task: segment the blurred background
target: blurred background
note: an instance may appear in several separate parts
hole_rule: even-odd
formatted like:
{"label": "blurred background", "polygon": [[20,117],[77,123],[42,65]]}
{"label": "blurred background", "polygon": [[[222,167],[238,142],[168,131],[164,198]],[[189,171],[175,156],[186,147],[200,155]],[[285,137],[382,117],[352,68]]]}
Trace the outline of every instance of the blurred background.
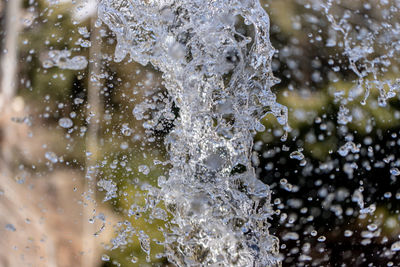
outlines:
{"label": "blurred background", "polygon": [[[113,62],[116,40],[111,32],[97,20],[96,0],[1,0],[0,5],[1,65],[0,110],[0,254],[0,266],[171,266],[162,255],[162,234],[159,230],[165,223],[159,220],[140,217],[135,209],[144,203],[147,192],[143,189],[146,184],[156,185],[158,176],[167,174],[168,166],[153,163],[167,158],[163,140],[173,126],[173,122],[165,120],[163,129],[148,135],[143,125],[166,95],[160,74],[149,65],[143,66],[126,59],[120,63]],[[330,1],[304,0],[261,0],[271,20],[271,41],[276,50],[273,62],[274,74],[282,81],[274,87],[279,103],[288,106],[290,131],[287,141],[282,142],[283,129],[271,115],[262,120],[267,129],[255,136],[253,161],[260,179],[271,187],[276,215],[271,221],[270,232],[278,237],[284,266],[398,266],[400,257],[393,245],[400,236],[399,138],[400,122],[399,79],[400,27],[399,0],[371,0],[335,1],[327,14],[322,4]],[[127,231],[127,224],[140,229],[150,237],[150,252],[134,233]],[[143,114],[144,120],[136,120],[131,111],[141,102],[154,107]],[[127,239],[126,245],[114,248],[112,239]],[[353,64],[366,74],[362,83],[353,68]],[[362,105],[366,85],[370,90],[368,100]],[[360,213],[360,203],[372,210]],[[351,141],[355,146],[342,148]],[[381,61],[375,65],[371,64],[378,57]],[[339,23],[335,26],[331,18]]]}

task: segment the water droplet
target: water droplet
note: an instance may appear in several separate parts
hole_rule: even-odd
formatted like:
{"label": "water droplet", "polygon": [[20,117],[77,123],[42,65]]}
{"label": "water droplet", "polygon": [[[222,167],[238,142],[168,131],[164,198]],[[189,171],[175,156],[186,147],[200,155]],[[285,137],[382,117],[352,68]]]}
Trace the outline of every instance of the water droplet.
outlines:
{"label": "water droplet", "polygon": [[398,241],[394,242],[391,246],[391,250],[395,252],[400,251],[400,241]]}
{"label": "water droplet", "polygon": [[384,195],[384,197],[388,199],[392,197],[392,193],[390,192],[385,192]]}
{"label": "water droplet", "polygon": [[375,212],[376,208],[377,207],[373,204],[368,207],[360,210],[360,213],[363,214],[370,213],[368,214],[373,214]]}
{"label": "water droplet", "polygon": [[9,231],[14,232],[16,231],[16,229],[13,224],[6,224],[5,229]]}
{"label": "water droplet", "polygon": [[101,256],[102,261],[109,261],[110,259],[110,257],[108,255],[104,254]]}
{"label": "water droplet", "polygon": [[291,159],[295,159],[300,161],[304,159],[304,155],[299,151],[295,151],[291,153],[290,156]]}
{"label": "water droplet", "polygon": [[45,158],[49,160],[49,161],[53,163],[57,163],[58,162],[58,158],[56,154],[53,152],[50,151],[45,153]]}
{"label": "water droplet", "polygon": [[134,256],[131,257],[131,262],[133,263],[137,263],[138,262],[138,258]]}
{"label": "water droplet", "polygon": [[61,69],[79,70],[84,69],[86,68],[88,64],[87,59],[83,56],[77,56],[70,58],[71,56],[71,51],[65,50],[51,50],[48,54],[49,58],[45,61],[43,63],[43,67],[45,68],[49,68],[55,66],[56,66]]}
{"label": "water droplet", "polygon": [[397,168],[391,168],[390,171],[391,174],[395,176],[399,176],[400,174],[400,170]]}
{"label": "water droplet", "polygon": [[150,240],[147,234],[145,234],[142,230],[139,235],[139,239],[140,245],[143,251],[148,255],[150,254]]}
{"label": "water droplet", "polygon": [[310,232],[311,236],[315,236],[319,233],[315,230],[313,230]]}
{"label": "water droplet", "polygon": [[369,231],[373,231],[377,230],[378,226],[375,224],[369,224],[367,227]]}
{"label": "water droplet", "polygon": [[351,237],[353,235],[353,231],[349,230],[345,230],[344,235],[346,237]]}
{"label": "water droplet", "polygon": [[83,103],[85,101],[83,99],[79,98],[75,98],[74,100],[74,104],[77,105],[79,105]]}
{"label": "water droplet", "polygon": [[64,117],[66,118],[61,118],[59,121],[59,125],[64,128],[71,128],[73,125],[73,123],[71,119]]}
{"label": "water droplet", "polygon": [[299,234],[295,232],[289,232],[285,234],[282,238],[282,239],[286,241],[289,240],[298,240],[299,238]]}
{"label": "water droplet", "polygon": [[126,123],[124,123],[121,128],[121,133],[125,136],[131,136],[132,133],[132,129],[130,129],[128,124]]}
{"label": "water droplet", "polygon": [[146,165],[140,165],[138,168],[138,170],[139,172],[145,174],[143,175],[148,175],[150,172],[150,170],[148,166]]}

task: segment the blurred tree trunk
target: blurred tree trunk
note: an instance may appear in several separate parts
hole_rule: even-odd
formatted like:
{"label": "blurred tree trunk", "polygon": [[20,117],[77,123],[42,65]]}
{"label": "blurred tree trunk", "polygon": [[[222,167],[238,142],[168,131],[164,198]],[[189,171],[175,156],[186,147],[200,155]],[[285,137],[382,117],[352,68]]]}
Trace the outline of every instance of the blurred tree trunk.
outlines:
{"label": "blurred tree trunk", "polygon": [[6,106],[12,99],[15,96],[17,87],[17,79],[18,49],[18,36],[20,28],[20,24],[21,0],[8,0],[6,4],[6,10],[5,14],[6,18],[4,46],[3,49],[3,55],[1,59],[1,71],[2,75],[1,82],[1,87],[0,108],[2,112]]}
{"label": "blurred tree trunk", "polygon": [[100,127],[100,123],[103,112],[103,101],[100,93],[102,85],[100,77],[101,71],[101,39],[99,27],[94,26],[98,16],[93,16],[91,24],[91,46],[89,54],[89,76],[87,98],[87,126],[88,126],[86,138],[86,163],[85,196],[86,207],[84,207],[83,222],[83,248],[85,252],[83,259],[82,266],[88,267],[97,266],[99,261],[96,249],[97,245],[96,238],[94,234],[96,232],[95,225],[88,222],[96,215],[96,190],[98,166],[97,165],[99,157],[99,145],[98,138]]}
{"label": "blurred tree trunk", "polygon": [[16,93],[18,86],[17,76],[18,58],[18,37],[21,24],[20,25],[21,9],[21,0],[9,0],[5,2],[5,28],[1,57],[1,76],[0,99],[0,134],[1,156],[5,162],[7,167],[10,168],[14,152],[11,144],[16,144],[16,137],[10,124],[12,101]]}

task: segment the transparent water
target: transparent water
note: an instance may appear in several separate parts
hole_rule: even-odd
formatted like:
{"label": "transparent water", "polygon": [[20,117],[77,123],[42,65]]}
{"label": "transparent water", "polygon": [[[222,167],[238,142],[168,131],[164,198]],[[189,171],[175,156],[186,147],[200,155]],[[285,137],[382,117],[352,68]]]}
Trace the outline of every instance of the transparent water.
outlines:
{"label": "transparent water", "polygon": [[[16,1],[4,5],[4,14],[21,14],[4,17],[1,91],[0,100],[1,183],[0,188],[0,208],[11,213],[0,212],[4,238],[1,244],[0,260],[19,267],[27,262],[35,266],[148,266],[337,266],[396,266],[400,260],[399,176],[400,86],[400,0],[190,0],[131,0],[67,1],[29,0],[18,6]],[[20,18],[20,26],[15,28],[13,18]]]}
{"label": "transparent water", "polygon": [[[278,118],[281,124],[287,126],[287,109],[275,101],[276,97],[270,89],[277,81],[271,71],[271,58],[274,52],[269,39],[269,18],[258,1],[101,1],[99,8],[99,17],[116,35],[117,40],[115,60],[121,61],[127,56],[144,65],[150,63],[163,73],[163,82],[168,91],[168,98],[163,109],[157,111],[156,115],[144,123],[146,129],[153,130],[158,126],[158,120],[165,118],[174,119],[174,127],[165,140],[171,166],[167,177],[160,177],[158,181],[159,188],[150,188],[151,194],[158,199],[148,208],[153,209],[161,200],[172,217],[173,227],[164,231],[166,255],[170,261],[180,266],[212,265],[231,266],[264,266],[278,264],[278,240],[268,232],[269,219],[273,212],[270,203],[270,192],[268,186],[257,179],[251,160],[253,137],[256,131],[263,131],[264,127],[260,121],[267,113],[271,113]],[[132,111],[138,120],[142,119],[144,106],[138,106]],[[179,109],[178,114],[171,114],[172,104]]]}

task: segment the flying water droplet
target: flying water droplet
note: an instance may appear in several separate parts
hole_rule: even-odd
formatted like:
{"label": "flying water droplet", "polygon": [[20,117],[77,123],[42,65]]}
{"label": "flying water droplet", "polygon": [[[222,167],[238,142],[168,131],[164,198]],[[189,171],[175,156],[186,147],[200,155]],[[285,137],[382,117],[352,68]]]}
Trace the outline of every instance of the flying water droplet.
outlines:
{"label": "flying water droplet", "polygon": [[351,237],[353,235],[353,231],[349,230],[345,230],[344,235],[346,237]]}
{"label": "flying water droplet", "polygon": [[104,254],[101,256],[102,261],[109,261],[110,259],[110,257],[108,255]]}
{"label": "flying water droplet", "polygon": [[304,159],[304,155],[299,151],[295,151],[291,153],[290,156],[291,159],[295,159],[301,161]]}
{"label": "flying water droplet", "polygon": [[49,161],[53,163],[57,163],[58,162],[58,158],[56,154],[53,152],[50,151],[45,153],[45,158],[49,160]]}
{"label": "flying water droplet", "polygon": [[67,50],[51,50],[48,54],[48,59],[46,59],[43,63],[43,67],[46,68],[57,67],[61,69],[80,70],[81,70],[86,68],[88,64],[87,59],[83,56],[77,56],[70,58],[71,56],[71,52]]}
{"label": "flying water droplet", "polygon": [[66,118],[61,118],[59,121],[59,125],[64,128],[71,128],[73,125],[73,123],[71,119],[64,117]]}
{"label": "flying water droplet", "polygon": [[16,230],[15,226],[12,224],[6,224],[5,229],[12,232],[15,232]]}
{"label": "flying water droplet", "polygon": [[378,226],[375,224],[371,224],[367,225],[367,227],[369,231],[374,231],[378,229]]}
{"label": "flying water droplet", "polygon": [[140,165],[138,168],[138,170],[139,172],[145,174],[143,175],[148,175],[150,172],[150,170],[148,166],[146,165]]}
{"label": "flying water droplet", "polygon": [[394,242],[391,246],[391,250],[394,252],[400,251],[400,241],[398,241]]}
{"label": "flying water droplet", "polygon": [[397,168],[391,168],[390,171],[391,174],[395,176],[399,176],[400,174],[400,170]]}

